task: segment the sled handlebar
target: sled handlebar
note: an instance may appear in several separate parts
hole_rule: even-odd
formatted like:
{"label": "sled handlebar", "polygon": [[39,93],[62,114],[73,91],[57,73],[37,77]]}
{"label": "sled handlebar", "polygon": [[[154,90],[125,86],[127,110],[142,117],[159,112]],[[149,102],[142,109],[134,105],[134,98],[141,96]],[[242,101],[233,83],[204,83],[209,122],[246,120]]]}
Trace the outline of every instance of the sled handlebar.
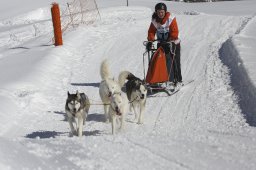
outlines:
{"label": "sled handlebar", "polygon": [[[174,44],[175,47],[176,41],[174,40],[168,41],[164,41],[156,39],[157,40],[149,41],[144,41],[143,44],[146,48],[147,50],[147,52],[152,51],[153,52],[157,50],[154,45],[154,44],[152,43],[157,42],[163,45],[168,44],[170,45],[170,49],[172,49]],[[148,44],[151,43],[151,47],[149,48],[146,46],[150,45]]]}
{"label": "sled handlebar", "polygon": [[[162,41],[155,39],[157,40],[149,41],[144,41],[143,44],[146,48],[146,52],[151,52],[149,51],[154,52],[158,49],[156,48],[155,47],[153,43],[156,42],[157,42],[163,45],[165,44],[169,44],[170,45],[170,49],[174,48],[173,47],[173,42],[175,45],[175,41],[171,40],[173,41],[164,41],[160,40]],[[151,47],[150,48],[148,47],[149,43],[151,43]]]}
{"label": "sled handlebar", "polygon": [[175,43],[175,40],[168,41],[164,41],[156,39],[157,40],[149,41],[144,41],[143,44],[144,46],[148,46],[147,45],[150,41],[151,43],[158,42],[164,44],[168,44]]}

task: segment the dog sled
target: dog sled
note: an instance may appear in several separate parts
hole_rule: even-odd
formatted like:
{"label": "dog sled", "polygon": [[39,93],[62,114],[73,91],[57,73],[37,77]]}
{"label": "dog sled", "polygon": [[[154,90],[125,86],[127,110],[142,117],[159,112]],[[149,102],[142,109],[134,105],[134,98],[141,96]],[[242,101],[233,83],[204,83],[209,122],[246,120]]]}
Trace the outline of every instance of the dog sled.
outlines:
{"label": "dog sled", "polygon": [[[169,96],[177,92],[178,88],[177,86],[176,88],[176,82],[177,82],[175,77],[177,73],[174,66],[176,45],[172,42],[160,42],[156,40],[152,42],[146,41],[144,41],[143,45],[146,46],[146,52],[144,52],[143,57],[144,74],[144,78],[146,85],[148,89],[148,96],[151,96],[157,94],[155,93],[163,92],[167,94]],[[164,45],[168,46],[170,49],[168,50],[170,54],[165,54],[165,51],[163,47]],[[146,69],[145,64],[146,57],[144,56],[147,56],[147,73],[145,73]],[[147,46],[149,45],[147,44],[152,43],[151,47],[149,49]],[[156,44],[155,44],[157,41],[159,47],[155,48]],[[169,58],[167,62],[167,60],[168,56]]]}

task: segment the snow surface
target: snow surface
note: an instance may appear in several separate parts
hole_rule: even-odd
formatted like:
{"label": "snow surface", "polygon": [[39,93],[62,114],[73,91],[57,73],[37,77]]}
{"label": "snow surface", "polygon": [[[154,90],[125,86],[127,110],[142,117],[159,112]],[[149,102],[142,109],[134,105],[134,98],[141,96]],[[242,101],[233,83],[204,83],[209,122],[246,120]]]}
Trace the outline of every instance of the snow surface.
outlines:
{"label": "snow surface", "polygon": [[[64,110],[67,91],[74,92],[78,90],[87,94],[93,104],[100,103],[98,88],[101,80],[99,71],[101,60],[108,58],[113,76],[117,77],[120,71],[128,70],[143,79],[143,59],[142,55],[145,49],[142,43],[146,38],[153,8],[157,1],[151,0],[136,0],[129,1],[131,6],[126,7],[126,1],[114,0],[97,0],[100,10],[101,20],[90,26],[82,26],[64,34],[64,45],[60,47],[54,47],[51,42],[52,36],[50,12],[50,1],[38,1],[27,0],[22,3],[18,0],[1,1],[1,2],[0,15],[0,130],[0,169],[103,169],[193,169],[197,170],[202,169],[256,169],[256,163],[256,120],[255,95],[256,73],[254,67],[256,25],[255,10],[256,1],[251,0],[226,2],[189,4],[191,3],[167,2],[168,8],[176,15],[180,30],[180,37],[182,41],[182,53],[181,60],[183,77],[184,81],[195,80],[170,97],[148,98],[147,100],[144,125],[139,125],[133,122],[134,115],[130,112],[127,118],[125,131],[111,136],[111,125],[104,122],[103,107],[98,105],[91,106],[82,137],[69,137],[69,127]],[[2,5],[11,6],[7,11]]]}

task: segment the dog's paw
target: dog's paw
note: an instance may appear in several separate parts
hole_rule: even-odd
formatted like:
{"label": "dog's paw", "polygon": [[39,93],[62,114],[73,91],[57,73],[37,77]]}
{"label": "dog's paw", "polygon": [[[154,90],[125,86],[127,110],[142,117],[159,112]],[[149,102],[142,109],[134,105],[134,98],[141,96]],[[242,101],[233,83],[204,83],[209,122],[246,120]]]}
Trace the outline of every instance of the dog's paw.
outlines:
{"label": "dog's paw", "polygon": [[74,136],[72,132],[69,132],[69,137],[73,137]]}
{"label": "dog's paw", "polygon": [[134,123],[138,122],[138,118],[135,117],[133,120]]}
{"label": "dog's paw", "polygon": [[137,124],[141,124],[139,125],[143,124],[143,121],[138,121]]}
{"label": "dog's paw", "polygon": [[73,131],[72,133],[74,136],[78,136],[78,132],[77,131]]}

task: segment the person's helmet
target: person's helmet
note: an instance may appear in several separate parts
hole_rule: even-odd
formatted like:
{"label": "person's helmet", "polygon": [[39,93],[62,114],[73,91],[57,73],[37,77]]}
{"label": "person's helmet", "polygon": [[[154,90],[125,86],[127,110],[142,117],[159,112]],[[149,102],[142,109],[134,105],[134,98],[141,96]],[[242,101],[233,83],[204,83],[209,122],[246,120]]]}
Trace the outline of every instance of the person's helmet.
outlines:
{"label": "person's helmet", "polygon": [[155,6],[155,12],[157,12],[157,10],[165,10],[165,13],[167,11],[167,7],[166,4],[162,3],[157,3]]}

